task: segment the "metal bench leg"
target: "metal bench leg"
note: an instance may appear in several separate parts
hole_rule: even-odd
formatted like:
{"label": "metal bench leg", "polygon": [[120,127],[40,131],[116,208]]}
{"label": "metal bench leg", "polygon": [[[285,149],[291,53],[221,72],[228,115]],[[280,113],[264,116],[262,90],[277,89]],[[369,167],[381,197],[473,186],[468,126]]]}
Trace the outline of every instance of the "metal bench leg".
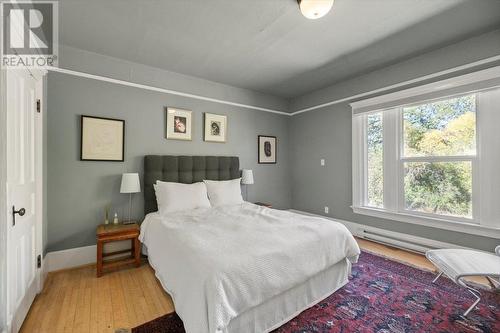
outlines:
{"label": "metal bench leg", "polygon": [[443,272],[439,272],[439,274],[434,278],[435,279],[431,282],[434,283],[443,275]]}
{"label": "metal bench leg", "polygon": [[463,316],[466,317],[477,305],[480,301],[481,300],[480,293],[479,291],[471,287],[467,286],[465,286],[469,292],[475,296],[477,298],[475,302],[464,312]]}
{"label": "metal bench leg", "polygon": [[494,292],[499,291],[500,291],[500,280],[497,280],[488,276],[486,276],[487,279],[491,287]]}

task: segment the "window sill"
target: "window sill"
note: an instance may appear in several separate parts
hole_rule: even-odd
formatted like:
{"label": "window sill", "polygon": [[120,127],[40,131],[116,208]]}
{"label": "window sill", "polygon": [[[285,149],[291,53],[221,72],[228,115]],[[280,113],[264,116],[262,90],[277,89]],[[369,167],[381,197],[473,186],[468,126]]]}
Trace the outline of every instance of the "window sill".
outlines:
{"label": "window sill", "polygon": [[496,228],[477,224],[478,223],[460,222],[443,219],[413,215],[411,214],[391,212],[381,209],[366,207],[356,207],[352,207],[354,213],[392,220],[400,222],[442,229],[452,231],[494,238],[500,238],[500,228]]}

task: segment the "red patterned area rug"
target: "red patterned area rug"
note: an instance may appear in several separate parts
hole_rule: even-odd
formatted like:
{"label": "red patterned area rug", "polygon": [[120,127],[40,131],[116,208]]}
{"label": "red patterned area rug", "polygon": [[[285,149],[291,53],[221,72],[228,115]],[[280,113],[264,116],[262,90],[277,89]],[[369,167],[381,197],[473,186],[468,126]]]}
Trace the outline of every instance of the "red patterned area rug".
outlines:
{"label": "red patterned area rug", "polygon": [[[434,274],[371,254],[363,252],[358,263],[353,266],[352,278],[347,285],[276,330],[275,333],[318,333],[377,332],[381,333],[436,332],[484,332],[489,333],[500,332],[500,294],[482,290],[482,302],[464,319],[462,314],[474,300],[472,295],[446,278],[442,278],[435,284],[431,284]],[[132,333],[184,333],[183,323],[174,312],[132,329]]]}

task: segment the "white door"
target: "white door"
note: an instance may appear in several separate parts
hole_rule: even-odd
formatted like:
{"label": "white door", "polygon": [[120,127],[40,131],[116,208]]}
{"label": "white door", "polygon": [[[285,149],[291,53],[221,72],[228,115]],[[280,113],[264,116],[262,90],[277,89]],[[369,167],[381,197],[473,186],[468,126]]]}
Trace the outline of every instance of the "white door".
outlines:
{"label": "white door", "polygon": [[27,70],[7,70],[6,75],[7,145],[7,200],[9,213],[7,223],[7,319],[11,324],[11,331],[15,333],[19,330],[39,288],[38,281],[40,275],[37,266],[37,252],[39,248],[40,216],[41,211],[37,181],[40,176],[41,161],[40,146],[41,115],[37,111],[37,101],[41,98],[40,87],[40,77],[37,81]]}

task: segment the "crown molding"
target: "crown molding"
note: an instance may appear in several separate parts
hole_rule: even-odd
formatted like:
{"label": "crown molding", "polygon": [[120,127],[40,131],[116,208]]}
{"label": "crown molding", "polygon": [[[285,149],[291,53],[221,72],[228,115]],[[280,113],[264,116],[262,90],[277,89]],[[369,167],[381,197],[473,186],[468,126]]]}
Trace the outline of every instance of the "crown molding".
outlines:
{"label": "crown molding", "polygon": [[56,67],[47,67],[48,71],[60,73],[80,77],[97,80],[120,85],[126,86],[173,95],[200,100],[216,103],[234,106],[249,109],[266,112],[287,116],[291,116],[291,114],[284,111],[267,108],[220,99],[194,94],[179,91],[141,84],[123,80],[82,72],[62,68]]}
{"label": "crown molding", "polygon": [[[475,91],[498,87],[500,75],[500,66],[493,67],[454,77],[447,79],[437,81],[419,86],[406,89],[366,99],[360,100],[350,103],[353,113],[362,113],[371,108],[376,109],[382,105],[396,101],[403,103],[407,99],[424,95],[442,92],[446,93],[456,89],[467,87]],[[488,83],[487,87],[478,87],[478,85],[486,81]],[[469,92],[464,90],[464,93]],[[362,110],[358,112],[354,111]]]}
{"label": "crown molding", "polygon": [[238,107],[288,116],[294,116],[303,113],[346,102],[353,102],[364,98],[396,89],[406,87],[410,85],[419,83],[473,68],[490,64],[500,61],[500,55],[498,55],[470,63],[416,78],[366,92],[327,102],[301,109],[290,113],[285,111],[272,109],[263,107],[214,98],[175,90],[146,85],[99,75],[93,74],[56,67],[49,67],[48,71],[56,72],[74,76],[97,80],[116,84],[126,86],[173,95]]}
{"label": "crown molding", "polygon": [[495,63],[495,62],[500,61],[500,55],[487,58],[470,63],[445,70],[423,76],[413,79],[405,81],[381,88],[362,93],[339,99],[297,110],[291,113],[292,116],[337,104],[346,102],[350,102],[386,92],[396,89],[406,87],[410,85],[419,83],[455,73],[477,67]]}

